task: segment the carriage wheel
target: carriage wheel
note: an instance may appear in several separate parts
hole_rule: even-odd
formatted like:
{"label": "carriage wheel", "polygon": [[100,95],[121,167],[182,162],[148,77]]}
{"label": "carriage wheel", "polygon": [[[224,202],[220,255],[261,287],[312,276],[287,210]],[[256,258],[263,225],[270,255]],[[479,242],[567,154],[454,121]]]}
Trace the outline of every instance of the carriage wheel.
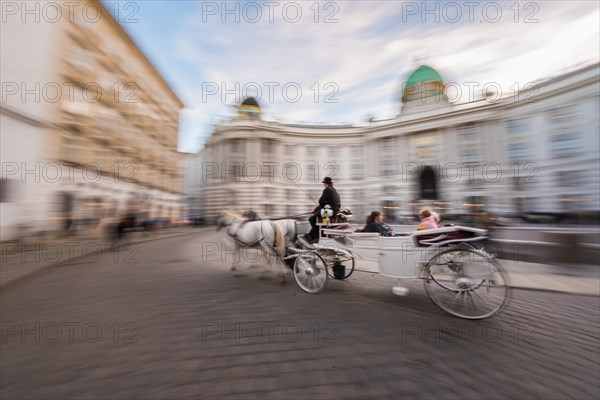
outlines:
{"label": "carriage wheel", "polygon": [[321,256],[313,252],[305,252],[297,257],[293,269],[294,277],[299,286],[305,291],[309,293],[317,293],[321,291],[326,287],[328,280],[327,264]]}
{"label": "carriage wheel", "polygon": [[425,267],[425,289],[432,301],[443,310],[455,316],[467,319],[482,319],[494,316],[503,309],[509,297],[509,290],[508,278],[500,264],[484,251],[468,249],[454,249],[442,252],[434,256]]}
{"label": "carriage wheel", "polygon": [[329,267],[327,271],[330,277],[340,280],[343,280],[347,278],[353,273],[355,266],[355,261],[354,257],[331,255],[333,256],[324,257],[327,262]]}

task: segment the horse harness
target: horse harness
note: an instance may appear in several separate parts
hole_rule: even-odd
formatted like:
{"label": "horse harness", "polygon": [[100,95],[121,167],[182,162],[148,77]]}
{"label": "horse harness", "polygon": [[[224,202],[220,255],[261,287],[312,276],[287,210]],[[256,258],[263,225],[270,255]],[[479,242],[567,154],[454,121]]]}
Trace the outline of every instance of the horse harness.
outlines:
{"label": "horse harness", "polygon": [[261,235],[262,237],[252,244],[249,244],[243,241],[238,238],[236,232],[246,224],[246,223],[251,222],[258,222],[256,221],[244,220],[238,227],[234,233],[229,233],[228,231],[229,236],[233,238],[236,242],[240,243],[248,247],[254,247],[264,240],[264,238],[263,225],[262,220],[260,225],[261,231]]}

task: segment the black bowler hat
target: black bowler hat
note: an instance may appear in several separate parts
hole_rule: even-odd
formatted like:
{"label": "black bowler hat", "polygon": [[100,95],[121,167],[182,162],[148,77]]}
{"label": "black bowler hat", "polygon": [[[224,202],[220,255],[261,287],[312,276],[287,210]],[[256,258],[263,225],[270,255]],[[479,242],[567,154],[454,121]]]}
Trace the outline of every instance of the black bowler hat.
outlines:
{"label": "black bowler hat", "polygon": [[324,183],[329,184],[333,184],[333,182],[331,178],[329,177],[325,177],[323,181],[321,182]]}

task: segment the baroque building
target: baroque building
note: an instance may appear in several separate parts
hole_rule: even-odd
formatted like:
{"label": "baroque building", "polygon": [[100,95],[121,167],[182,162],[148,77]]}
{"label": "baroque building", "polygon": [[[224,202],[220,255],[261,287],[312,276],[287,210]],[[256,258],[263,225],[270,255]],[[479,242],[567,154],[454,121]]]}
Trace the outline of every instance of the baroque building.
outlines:
{"label": "baroque building", "polygon": [[[10,17],[2,25],[2,67],[3,97],[1,106],[2,118],[2,181],[2,228],[4,241],[15,235],[14,231],[28,224],[39,230],[58,230],[65,220],[92,220],[97,222],[121,217],[125,213],[135,214],[142,219],[148,218],[174,220],[182,217],[183,209],[181,190],[181,156],[177,151],[179,112],[184,105],[173,90],[101,1],[85,1],[74,3],[53,3],[62,10],[58,20]],[[24,5],[32,9],[45,7],[42,1]]]}
{"label": "baroque building", "polygon": [[201,179],[196,192],[200,193],[202,214],[210,219],[221,208],[252,209],[264,217],[289,216],[311,211],[322,190],[321,179],[331,175],[341,196],[342,206],[351,208],[356,215],[365,215],[376,208],[382,210],[390,217],[412,216],[423,203],[435,208],[442,214],[468,214],[484,210],[493,213],[538,213],[571,214],[578,212],[597,214],[600,209],[599,159],[600,101],[598,63],[540,82],[512,96],[495,99],[489,98],[462,104],[452,104],[446,96],[445,84],[438,72],[423,64],[410,75],[403,86],[401,111],[395,118],[371,121],[363,125],[321,126],[297,125],[262,120],[259,103],[255,98],[246,99],[239,107],[238,113],[227,122],[215,126],[203,149],[195,156]]}

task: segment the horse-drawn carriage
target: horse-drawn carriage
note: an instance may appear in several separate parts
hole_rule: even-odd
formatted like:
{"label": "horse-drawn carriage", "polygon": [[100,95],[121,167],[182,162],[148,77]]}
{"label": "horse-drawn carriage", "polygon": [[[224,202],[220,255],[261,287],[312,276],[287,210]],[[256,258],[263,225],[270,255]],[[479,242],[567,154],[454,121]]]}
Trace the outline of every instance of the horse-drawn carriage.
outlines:
{"label": "horse-drawn carriage", "polygon": [[[426,292],[435,304],[445,311],[455,316],[468,319],[483,319],[495,315],[503,309],[509,298],[510,291],[507,276],[500,264],[481,247],[487,238],[487,230],[469,227],[453,226],[402,234],[391,237],[381,236],[377,233],[355,232],[348,222],[329,219],[319,224],[319,240],[316,244],[305,241],[299,234],[308,231],[308,223],[287,219],[278,221],[269,221],[273,229],[272,249],[279,245],[278,255],[292,267],[294,278],[301,289],[309,293],[318,293],[326,287],[330,278],[342,280],[347,278],[354,272],[356,260],[377,261],[379,274],[401,279],[410,278],[423,279]],[[399,286],[393,288],[393,294],[406,295],[407,289]],[[277,241],[277,229],[281,240],[285,238],[285,252]]]}

